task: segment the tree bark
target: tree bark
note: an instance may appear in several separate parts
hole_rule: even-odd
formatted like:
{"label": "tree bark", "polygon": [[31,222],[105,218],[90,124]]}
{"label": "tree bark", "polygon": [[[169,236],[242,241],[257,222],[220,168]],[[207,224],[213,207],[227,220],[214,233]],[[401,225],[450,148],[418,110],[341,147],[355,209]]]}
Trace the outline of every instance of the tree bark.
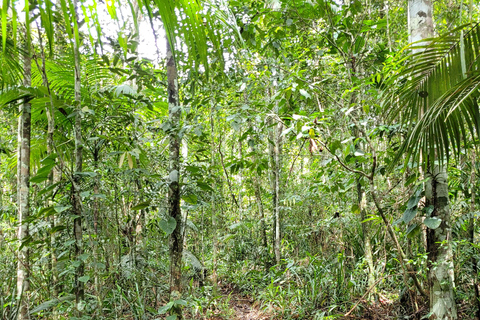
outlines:
{"label": "tree bark", "polygon": [[[475,244],[475,217],[471,216],[469,223],[469,236],[471,245],[472,253],[471,261],[472,265],[473,276],[474,298],[476,309],[475,313],[477,318],[480,319],[480,298],[478,278],[478,264],[476,256],[477,256],[477,250]],[[475,149],[472,151],[471,166],[471,187],[470,212],[472,215],[475,211],[476,181],[476,154]]]}
{"label": "tree bark", "polygon": [[[369,223],[364,221],[366,218],[366,211],[367,201],[365,192],[362,187],[360,180],[360,177],[358,177],[357,184],[357,190],[358,204],[360,212],[362,229],[364,241],[365,258],[367,262],[368,268],[368,287],[371,293],[375,294],[377,289],[371,289],[375,284],[375,271],[373,259],[372,247],[370,239],[369,230]],[[368,294],[370,300],[372,294]]]}
{"label": "tree bark", "polygon": [[[450,210],[448,204],[448,189],[446,165],[436,165],[434,159],[429,159],[427,162],[427,175],[428,180],[425,185],[426,203],[426,207],[433,205],[433,211],[430,217],[436,217],[442,220],[440,226],[435,229],[427,229],[428,275],[428,280],[430,300],[430,311],[432,319],[457,319],[457,312],[454,295],[453,255],[451,245]],[[408,5],[408,23],[410,42],[414,42],[433,37],[433,6],[431,0],[409,0]],[[423,116],[425,110],[421,110],[419,116]],[[416,49],[415,52],[422,49]],[[433,164],[431,167],[429,163]]]}
{"label": "tree bark", "polygon": [[[171,127],[169,135],[169,174],[168,207],[169,216],[176,220],[176,226],[169,239],[170,269],[170,300],[177,300],[181,298],[182,255],[183,251],[183,246],[182,217],[180,205],[180,145],[181,141],[180,132],[180,121],[181,111],[179,103],[178,80],[176,64],[171,45],[167,38],[166,42],[167,52],[167,70],[168,92],[168,98],[169,120]],[[171,310],[171,315],[176,315],[178,320],[183,319],[182,314],[182,310],[180,305],[174,305]]]}
{"label": "tree bark", "polygon": [[[81,104],[81,65],[80,54],[78,44],[80,40],[75,32],[74,36],[73,49],[75,66],[74,67],[74,81],[75,103],[76,113],[74,127],[74,136],[75,146],[74,150],[75,168],[72,179],[72,211],[75,216],[74,223],[74,234],[75,242],[74,249],[75,251],[76,265],[74,289],[76,300],[76,312],[78,317],[81,317],[84,304],[84,283],[80,280],[84,273],[84,262],[81,256],[83,253],[83,232],[82,227],[83,211],[81,198],[80,194],[81,190],[81,179],[83,152],[82,125]],[[77,0],[74,0],[74,12],[72,13],[78,27]]]}
{"label": "tree bark", "polygon": [[[27,240],[29,233],[29,225],[26,221],[29,217],[30,212],[29,201],[30,159],[31,123],[31,105],[26,98],[20,108],[20,115],[18,125],[17,174],[17,195],[18,217],[19,224],[18,233],[19,244],[22,248],[18,252],[17,279],[17,294],[20,301],[20,307],[17,319],[21,320],[28,319],[28,298],[27,293],[30,287],[29,276],[29,251],[28,246],[23,242]],[[23,61],[24,65],[24,79],[23,84],[26,88],[31,86],[31,51],[30,24],[26,22],[26,31]],[[26,14],[30,15],[29,9]],[[28,7],[28,0],[26,4]]]}
{"label": "tree bark", "polygon": [[427,177],[429,180],[426,185],[426,207],[433,205],[434,208],[431,216],[441,219],[441,223],[439,227],[435,229],[427,228],[427,241],[428,263],[428,279],[430,298],[430,309],[433,319],[457,319],[457,311],[453,291],[453,255],[450,242],[451,238],[450,215],[448,193],[447,174],[444,166],[434,165],[434,172],[427,172]]}

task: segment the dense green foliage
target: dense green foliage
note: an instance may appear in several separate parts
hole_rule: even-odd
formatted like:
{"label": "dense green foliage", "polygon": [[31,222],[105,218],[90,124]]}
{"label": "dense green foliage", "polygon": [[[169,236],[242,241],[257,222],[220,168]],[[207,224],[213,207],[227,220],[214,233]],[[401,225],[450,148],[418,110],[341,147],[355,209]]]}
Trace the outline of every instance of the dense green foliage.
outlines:
{"label": "dense green foliage", "polygon": [[[435,40],[419,44],[422,53],[409,54],[406,1],[389,0],[245,1],[62,1],[39,0],[22,9],[20,1],[2,1],[0,54],[0,319],[17,319],[22,299],[28,306],[31,319],[176,319],[170,309],[182,308],[186,319],[239,319],[235,305],[240,296],[257,301],[250,307],[273,319],[420,319],[429,314],[428,297],[422,296],[421,288],[428,292],[426,230],[439,228],[440,222],[425,199],[425,172],[431,169],[421,160],[437,156],[447,164],[452,237],[444,241],[453,247],[455,297],[460,319],[473,319],[477,312],[478,272],[478,180],[480,165],[476,152],[479,128],[480,45],[479,4],[437,0],[434,5]],[[18,242],[17,166],[19,107],[29,101],[32,109],[30,193],[29,235]],[[184,233],[182,296],[171,298],[169,238],[175,229]],[[169,121],[168,73],[165,63],[164,36],[172,45],[178,71],[181,123]],[[17,298],[18,251],[27,247],[30,290]],[[169,184],[172,180],[180,182],[182,224],[169,216]],[[173,131],[180,139],[180,172],[169,171],[169,139]],[[81,121],[83,155],[81,171],[76,171],[76,118]],[[76,103],[74,44],[80,49],[81,103]],[[73,221],[81,217],[83,250],[78,254]],[[25,55],[31,56],[31,86],[23,85]],[[86,287],[84,301],[75,303],[78,280]],[[77,189],[81,198],[82,217],[72,208]],[[31,29],[31,52],[25,49],[27,29]],[[154,33],[154,43],[144,43],[149,33]]]}

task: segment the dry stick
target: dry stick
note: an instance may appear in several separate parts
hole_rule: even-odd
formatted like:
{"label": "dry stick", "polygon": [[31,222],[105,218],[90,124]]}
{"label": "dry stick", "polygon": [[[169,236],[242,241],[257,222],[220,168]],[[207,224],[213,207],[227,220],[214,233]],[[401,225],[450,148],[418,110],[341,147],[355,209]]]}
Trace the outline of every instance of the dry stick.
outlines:
{"label": "dry stick", "polygon": [[222,141],[221,138],[219,144],[218,148],[219,154],[220,154],[222,167],[224,171],[231,195],[237,207],[240,209],[240,207],[233,192],[232,187],[230,182],[229,177],[224,164],[224,159],[223,154],[221,151],[221,145]]}
{"label": "dry stick", "polygon": [[345,317],[349,316],[356,308],[365,297],[367,295],[374,289],[379,282],[388,277],[392,275],[387,275],[377,280],[365,293],[357,302],[344,316]]}

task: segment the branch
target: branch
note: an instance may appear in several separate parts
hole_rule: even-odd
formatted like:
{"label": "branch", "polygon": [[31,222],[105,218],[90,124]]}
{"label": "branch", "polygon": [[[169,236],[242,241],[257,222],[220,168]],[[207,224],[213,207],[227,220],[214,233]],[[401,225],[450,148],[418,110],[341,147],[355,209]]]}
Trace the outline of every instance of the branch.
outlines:
{"label": "branch", "polygon": [[222,139],[220,139],[218,150],[220,155],[222,167],[224,171],[231,195],[237,207],[240,209],[240,207],[232,190],[232,188],[227,171],[224,164],[224,159],[223,154],[221,150],[221,147]]}
{"label": "branch", "polygon": [[348,171],[353,173],[360,174],[368,179],[372,178],[368,174],[360,170],[353,169],[346,165],[336,154],[331,151],[325,143],[319,140],[317,141],[332,155],[336,158],[336,159],[341,165],[343,167]]}

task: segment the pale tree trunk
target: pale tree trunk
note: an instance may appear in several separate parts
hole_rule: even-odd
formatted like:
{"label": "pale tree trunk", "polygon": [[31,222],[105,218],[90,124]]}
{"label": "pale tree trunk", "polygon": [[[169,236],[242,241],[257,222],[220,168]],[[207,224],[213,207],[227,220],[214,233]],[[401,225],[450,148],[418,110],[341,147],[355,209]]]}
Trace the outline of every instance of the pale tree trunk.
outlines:
{"label": "pale tree trunk", "polygon": [[280,183],[281,179],[280,174],[281,165],[282,139],[281,135],[282,125],[278,120],[278,110],[275,106],[275,114],[271,119],[271,123],[279,122],[271,130],[269,134],[270,143],[269,148],[271,168],[271,181],[272,203],[274,222],[274,247],[275,261],[277,265],[281,263],[281,216],[279,200],[280,200]]}
{"label": "pale tree trunk", "polygon": [[435,229],[427,229],[427,243],[428,261],[429,269],[428,278],[430,298],[430,311],[432,314],[432,319],[457,319],[457,311],[454,298],[452,278],[453,268],[453,257],[451,243],[450,211],[449,206],[447,176],[444,166],[435,165],[433,173],[427,171],[427,177],[429,180],[426,184],[426,206],[433,205],[434,209],[431,216],[436,217],[442,220],[440,226]]}
{"label": "pale tree trunk", "polygon": [[[76,300],[76,312],[78,316],[81,316],[84,306],[84,283],[80,280],[84,273],[84,263],[80,256],[83,254],[83,234],[82,227],[83,211],[80,193],[81,191],[81,179],[83,151],[82,130],[81,101],[81,86],[80,53],[77,44],[80,40],[75,36],[73,47],[75,64],[74,75],[75,108],[77,113],[75,117],[74,130],[75,150],[74,148],[75,170],[72,181],[72,210],[75,217],[74,221],[75,255],[77,266],[75,273],[75,278],[74,289]],[[74,18],[78,24],[77,1],[74,0]]]}
{"label": "pale tree trunk", "polygon": [[[31,127],[31,105],[26,99],[20,107],[20,115],[18,124],[17,175],[17,195],[18,217],[19,224],[18,233],[19,246],[28,238],[29,232],[29,224],[25,221],[29,216],[29,191],[30,169],[30,149]],[[29,290],[29,252],[28,245],[23,245],[23,248],[19,250],[18,255],[17,278],[17,294],[21,304],[18,315],[18,320],[28,319],[28,298],[27,293]],[[31,50],[30,25],[26,24],[25,47],[25,53],[23,58],[24,66],[24,87],[31,87]]]}
{"label": "pale tree trunk", "polygon": [[[217,264],[218,242],[218,237],[217,233],[218,225],[216,207],[215,195],[213,193],[211,201],[212,231],[213,253],[212,251],[213,259],[213,271],[212,269],[213,287],[215,294],[217,291]],[[215,158],[215,138],[214,115],[214,109],[215,111],[214,105],[212,105],[210,117],[211,131],[211,168],[214,169],[216,165]],[[215,191],[215,184],[213,188]]]}
{"label": "pale tree trunk", "polygon": [[[363,221],[367,218],[366,213],[367,201],[365,191],[364,191],[359,178],[358,177],[357,184],[357,190],[358,204],[360,212],[362,229],[364,238],[364,242],[365,258],[367,262],[368,268],[368,285],[369,291],[375,284],[375,271],[373,259],[372,247],[370,239],[369,230],[369,223]],[[376,289],[372,289],[370,292],[376,293]],[[369,293],[369,300],[373,296]]]}
{"label": "pale tree trunk", "polygon": [[[168,207],[169,216],[175,219],[176,226],[169,239],[170,269],[170,299],[175,300],[180,299],[182,290],[181,285],[183,245],[182,218],[180,203],[180,145],[181,141],[180,134],[180,125],[181,109],[179,103],[178,80],[176,64],[171,45],[167,38],[166,42],[167,50],[167,70],[169,121],[171,126],[171,130],[169,134],[169,174]],[[171,309],[171,315],[176,315],[178,319],[183,319],[182,314],[181,306],[177,305]]]}
{"label": "pale tree trunk", "polygon": [[[276,263],[279,264],[281,260],[281,224],[281,209],[280,202],[281,194],[280,188],[281,180],[282,158],[282,152],[283,138],[281,134],[283,130],[283,124],[279,121],[277,125],[276,139],[275,144],[274,152],[275,156],[275,165],[274,169],[276,182],[275,183],[275,196],[276,200],[275,205],[275,219],[276,223],[275,228],[275,253]],[[278,109],[277,111],[277,117],[278,115]]]}
{"label": "pale tree trunk", "polygon": [[[450,210],[448,204],[448,189],[446,165],[436,165],[434,159],[430,159],[431,166],[427,164],[427,176],[428,180],[425,187],[426,191],[426,199],[427,205],[433,205],[434,209],[431,216],[439,218],[443,221],[437,229],[427,229],[428,273],[428,280],[430,299],[430,311],[432,319],[457,319],[457,313],[454,294],[453,255],[451,245]],[[414,42],[433,37],[433,5],[431,0],[409,0],[408,5],[408,22],[410,42]],[[419,117],[423,116],[424,110],[421,110]]]}

